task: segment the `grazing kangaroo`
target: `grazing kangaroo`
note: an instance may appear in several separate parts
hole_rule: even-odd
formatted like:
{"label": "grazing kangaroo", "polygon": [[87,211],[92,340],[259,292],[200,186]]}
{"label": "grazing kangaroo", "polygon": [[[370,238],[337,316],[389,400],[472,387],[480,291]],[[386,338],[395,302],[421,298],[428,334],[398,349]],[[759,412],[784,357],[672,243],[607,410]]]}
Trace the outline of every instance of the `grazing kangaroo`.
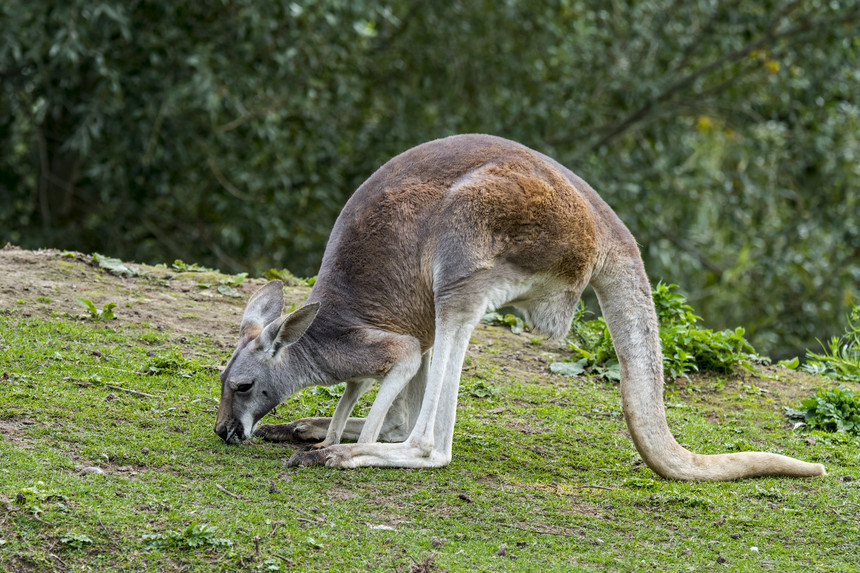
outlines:
{"label": "grazing kangaroo", "polygon": [[[680,447],[668,429],[663,402],[663,367],[658,325],[648,281],[635,239],[611,209],[588,184],[551,158],[511,141],[487,135],[459,135],[420,145],[390,160],[359,187],[335,222],[316,282],[305,306],[283,317],[283,284],[271,281],[252,296],[241,320],[238,346],[221,375],[221,397],[215,432],[228,443],[242,442],[254,433],[270,440],[319,442],[290,458],[293,465],[439,467],[450,463],[460,374],[471,333],[485,312],[503,305],[519,307],[535,330],[555,339],[567,334],[582,291],[589,283],[596,292],[620,361],[622,409],[634,443],[646,464],[662,477],[683,480],[726,480],[763,475],[824,476],[824,467],[771,453],[751,452],[701,456]],[[285,398],[304,387],[344,382],[347,387],[331,418],[308,418],[287,424],[256,426],[259,420]],[[379,392],[365,420],[348,417],[357,400],[373,381],[380,381]],[[342,438],[357,439],[357,443],[339,444]]]}

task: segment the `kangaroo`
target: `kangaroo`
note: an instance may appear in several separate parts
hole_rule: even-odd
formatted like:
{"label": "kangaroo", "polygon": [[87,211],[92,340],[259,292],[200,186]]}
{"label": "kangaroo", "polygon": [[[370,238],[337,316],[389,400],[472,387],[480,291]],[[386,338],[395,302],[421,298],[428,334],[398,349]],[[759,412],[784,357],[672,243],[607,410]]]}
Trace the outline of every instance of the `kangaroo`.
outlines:
{"label": "kangaroo", "polygon": [[[271,440],[317,442],[290,458],[290,464],[341,467],[380,466],[426,468],[450,464],[460,374],[471,333],[485,312],[506,304],[518,307],[535,330],[555,340],[567,334],[581,293],[588,284],[595,290],[620,361],[622,410],[633,441],[644,462],[663,478],[682,480],[726,480],[765,475],[824,476],[824,466],[762,451],[700,456],[680,446],[669,431],[663,405],[663,366],[657,320],[648,279],[636,242],[624,224],[588,184],[553,159],[517,143],[489,135],[459,135],[422,144],[391,159],[362,184],[345,205],[332,230],[316,282],[304,306],[283,317],[283,284],[271,281],[252,296],[241,320],[238,346],[221,375],[221,399],[214,431],[228,443],[240,443],[255,434]],[[287,424],[255,426],[266,413],[300,388],[345,382],[347,387],[331,418],[308,418]],[[358,398],[376,380],[381,384],[366,420],[349,417]]]}

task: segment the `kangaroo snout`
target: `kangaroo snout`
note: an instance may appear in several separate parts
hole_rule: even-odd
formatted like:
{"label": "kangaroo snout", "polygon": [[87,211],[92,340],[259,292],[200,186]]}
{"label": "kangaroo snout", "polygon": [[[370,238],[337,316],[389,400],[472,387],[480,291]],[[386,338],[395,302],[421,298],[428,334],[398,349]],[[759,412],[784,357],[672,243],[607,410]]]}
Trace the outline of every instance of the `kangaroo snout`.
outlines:
{"label": "kangaroo snout", "polygon": [[228,444],[240,444],[245,438],[244,428],[235,420],[228,420],[227,422],[215,424],[214,432]]}

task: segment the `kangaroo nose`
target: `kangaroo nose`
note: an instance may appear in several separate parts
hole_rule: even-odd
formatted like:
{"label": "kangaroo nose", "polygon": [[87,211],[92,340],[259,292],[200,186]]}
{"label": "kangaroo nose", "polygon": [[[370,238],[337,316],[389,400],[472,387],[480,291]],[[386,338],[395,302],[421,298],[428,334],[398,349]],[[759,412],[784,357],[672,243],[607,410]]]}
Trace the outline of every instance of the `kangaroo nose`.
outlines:
{"label": "kangaroo nose", "polygon": [[214,429],[215,433],[225,441],[227,441],[228,437],[228,429],[226,424],[222,424],[220,425],[216,425]]}

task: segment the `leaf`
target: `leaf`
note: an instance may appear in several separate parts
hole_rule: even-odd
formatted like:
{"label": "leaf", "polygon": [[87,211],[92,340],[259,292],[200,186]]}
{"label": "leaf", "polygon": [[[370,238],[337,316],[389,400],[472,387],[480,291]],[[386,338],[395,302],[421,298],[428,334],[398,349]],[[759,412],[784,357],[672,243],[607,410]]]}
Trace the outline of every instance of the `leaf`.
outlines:
{"label": "leaf", "polygon": [[615,359],[607,362],[604,366],[597,366],[596,369],[597,373],[608,380],[616,381],[620,381],[621,377],[620,370],[620,365]]}
{"label": "leaf", "polygon": [[92,316],[97,316],[98,312],[97,308],[93,302],[88,299],[83,298],[79,297],[75,297],[75,301],[87,308]]}
{"label": "leaf", "polygon": [[105,304],[102,311],[98,313],[100,320],[114,320],[115,318],[114,314],[112,309],[116,307],[116,303],[111,302]]}
{"label": "leaf", "polygon": [[584,364],[587,359],[582,359],[576,362],[558,362],[550,364],[549,368],[550,372],[566,376],[577,376],[585,372]]}
{"label": "leaf", "polygon": [[116,276],[124,277],[128,278],[141,275],[141,273],[124,265],[120,259],[114,258],[106,257],[95,252],[92,257],[94,261],[98,263],[100,268],[101,268]]}
{"label": "leaf", "polygon": [[241,284],[247,277],[248,273],[244,272],[232,276],[222,280],[219,282],[223,285],[237,286]]}
{"label": "leaf", "polygon": [[784,367],[788,369],[795,370],[799,367],[800,362],[798,357],[788,360],[782,360],[778,362],[779,365]]}
{"label": "leaf", "polygon": [[218,285],[217,291],[221,294],[228,297],[235,298],[240,298],[241,294],[233,288],[225,284]]}

